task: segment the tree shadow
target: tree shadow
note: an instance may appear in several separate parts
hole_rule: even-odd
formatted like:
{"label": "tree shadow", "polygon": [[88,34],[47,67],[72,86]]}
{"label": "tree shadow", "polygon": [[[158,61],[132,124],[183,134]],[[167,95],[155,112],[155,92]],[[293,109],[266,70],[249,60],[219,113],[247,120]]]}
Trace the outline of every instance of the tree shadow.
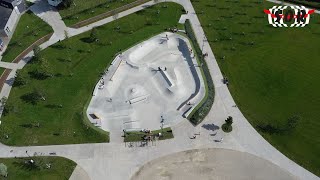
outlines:
{"label": "tree shadow", "polygon": [[39,171],[40,169],[40,167],[39,166],[35,164],[31,164],[28,162],[26,161],[28,160],[20,160],[22,161],[17,161],[13,162],[13,165],[27,171]]}
{"label": "tree shadow", "polygon": [[8,79],[4,82],[10,86],[12,86],[14,83],[15,78],[12,78]]}
{"label": "tree shadow", "polygon": [[80,40],[85,43],[89,43],[89,44],[94,42],[94,40],[92,38],[88,37],[83,37],[85,38],[81,38]]}
{"label": "tree shadow", "polygon": [[38,102],[38,97],[35,97],[37,96],[33,93],[27,93],[29,94],[25,94],[20,97],[21,100],[27,103],[29,103],[33,105],[36,105]]}
{"label": "tree shadow", "polygon": [[29,74],[31,78],[39,80],[44,80],[50,77],[47,73],[39,71],[40,70],[36,70],[34,71],[28,72],[28,74]]}
{"label": "tree shadow", "polygon": [[60,105],[52,104],[48,104],[44,106],[47,108],[52,109],[62,108],[62,106]]}
{"label": "tree shadow", "polygon": [[18,126],[25,128],[32,128],[34,126],[30,123],[24,123],[26,124],[21,124]]}
{"label": "tree shadow", "polygon": [[66,46],[62,44],[58,43],[58,44],[51,45],[50,47],[58,50],[62,50],[66,48]]}
{"label": "tree shadow", "polygon": [[62,62],[70,62],[72,61],[67,59],[61,58],[60,57],[56,59],[59,61]]}
{"label": "tree shadow", "polygon": [[220,127],[212,123],[213,124],[203,124],[202,127],[207,130],[211,130],[214,131],[220,129]]}

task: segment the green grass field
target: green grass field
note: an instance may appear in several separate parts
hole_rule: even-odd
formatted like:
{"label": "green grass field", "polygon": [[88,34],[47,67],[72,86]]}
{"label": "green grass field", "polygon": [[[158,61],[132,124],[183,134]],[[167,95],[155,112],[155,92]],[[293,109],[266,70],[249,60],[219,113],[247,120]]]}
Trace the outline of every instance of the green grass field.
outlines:
{"label": "green grass field", "polygon": [[[115,54],[130,47],[139,42],[164,31],[166,28],[176,26],[182,13],[182,6],[172,3],[164,3],[152,7],[120,19],[104,26],[97,28],[97,37],[100,42],[88,42],[91,31],[61,42],[60,44],[56,44],[42,51],[40,56],[44,59],[41,65],[34,63],[29,64],[22,69],[20,73],[22,78],[26,81],[26,85],[13,88],[9,97],[7,105],[12,109],[7,116],[2,117],[1,134],[1,142],[10,145],[34,145],[59,144],[101,142],[107,141],[107,136],[97,132],[83,123],[84,118],[83,114],[84,108],[91,97],[93,89],[101,74],[113,59]],[[45,101],[41,100],[35,105],[23,101],[22,97],[27,94],[35,90],[40,91],[45,97]],[[44,68],[55,76],[42,80],[35,79],[33,75],[36,70]],[[6,139],[3,134],[8,134],[10,138]],[[158,10],[161,12],[157,15]]]}
{"label": "green grass field", "polygon": [[144,136],[149,135],[156,135],[160,133],[162,133],[162,136],[158,138],[160,139],[158,140],[162,140],[174,138],[172,131],[173,130],[169,127],[167,128],[163,128],[163,130],[158,130],[152,131],[152,134],[148,134],[143,132],[137,131],[130,132],[126,132],[126,136],[124,138],[124,142],[133,142],[142,141]]}
{"label": "green grass field", "polygon": [[192,1],[223,74],[229,78],[229,88],[238,106],[252,125],[274,146],[288,157],[312,172],[320,176],[320,137],[318,133],[320,129],[319,112],[320,102],[320,63],[319,59],[320,55],[319,47],[320,37],[320,15],[312,15],[309,26],[302,28],[274,28],[268,24],[267,16],[263,12],[263,8],[269,9],[274,5],[265,1],[249,0],[238,1],[234,0],[224,1]]}
{"label": "green grass field", "polygon": [[[0,163],[7,165],[8,178],[0,177],[1,180],[27,180],[25,179],[32,180],[68,180],[74,170],[76,166],[76,163],[70,160],[60,157],[31,157],[35,162],[34,166],[27,164],[24,162],[30,160],[30,158],[0,158]],[[46,164],[51,164],[51,168],[47,170]]]}
{"label": "green grass field", "polygon": [[302,1],[300,0],[283,0],[292,4],[294,4],[303,5],[310,8],[320,9],[320,5],[319,1],[315,0]]}
{"label": "green grass field", "polygon": [[66,25],[69,26],[75,24],[79,22],[98,15],[112,10],[127,4],[134,2],[136,0],[117,0],[113,1],[99,0],[74,0],[74,4],[71,7],[59,10],[59,12]]}
{"label": "green grass field", "polygon": [[0,77],[5,70],[4,68],[0,68]]}
{"label": "green grass field", "polygon": [[21,17],[15,30],[12,38],[9,43],[8,47],[3,55],[2,61],[8,62],[12,62],[17,56],[36,41],[42,37],[52,32],[53,32],[52,28],[42,20],[35,15],[30,11],[29,11],[24,14]]}

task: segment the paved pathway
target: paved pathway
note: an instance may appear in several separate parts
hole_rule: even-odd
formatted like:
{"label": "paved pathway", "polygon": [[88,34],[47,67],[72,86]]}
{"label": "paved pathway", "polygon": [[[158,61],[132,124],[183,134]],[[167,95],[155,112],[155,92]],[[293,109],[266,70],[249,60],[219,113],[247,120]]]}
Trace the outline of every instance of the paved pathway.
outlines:
{"label": "paved pathway", "polygon": [[67,31],[67,28],[60,15],[57,9],[49,5],[46,0],[36,2],[32,7],[31,5],[30,9],[33,13],[39,17],[47,23],[53,28],[54,32],[52,38],[63,40],[65,37],[65,31]]}
{"label": "paved pathway", "polygon": [[[128,179],[145,163],[153,159],[181,151],[200,148],[224,148],[247,152],[268,160],[301,179],[318,179],[318,177],[304,169],[283,155],[262,138],[248,122],[237,107],[233,107],[235,103],[228,89],[222,82],[222,75],[208,42],[202,40],[204,39],[204,32],[196,15],[190,0],[169,0],[182,4],[189,13],[188,16],[195,30],[197,41],[201,44],[204,42],[204,52],[208,53],[207,63],[213,78],[216,92],[214,105],[209,114],[199,126],[194,127],[186,120],[172,128],[174,133],[175,138],[169,140],[156,142],[146,147],[138,147],[138,144],[131,148],[122,143],[111,143],[91,144],[69,145],[18,147],[9,147],[0,144],[0,157],[27,157],[26,149],[29,155],[40,152],[47,154],[54,152],[59,156],[65,157],[73,160],[88,173],[89,178],[96,180],[108,178],[111,179]],[[85,27],[80,30],[73,30],[68,27],[68,32],[72,36],[90,30],[90,28],[111,22],[114,18],[107,18]],[[234,117],[234,130],[229,134],[224,133],[217,127],[221,126],[228,114]],[[150,2],[139,6],[126,11],[119,14],[119,18],[137,11],[155,2]],[[10,87],[4,87],[1,92],[1,96],[8,96],[10,91]],[[51,39],[40,47],[43,48],[55,43],[57,39]],[[18,66],[22,68],[27,60],[32,56],[32,52],[25,57],[25,60],[20,62]],[[189,139],[195,133],[201,133],[196,139]],[[223,142],[215,142],[215,140],[219,140],[223,138]]]}
{"label": "paved pathway", "polygon": [[71,176],[69,179],[70,180],[90,180],[89,176],[88,175],[84,169],[79,166],[76,166],[76,167]]}

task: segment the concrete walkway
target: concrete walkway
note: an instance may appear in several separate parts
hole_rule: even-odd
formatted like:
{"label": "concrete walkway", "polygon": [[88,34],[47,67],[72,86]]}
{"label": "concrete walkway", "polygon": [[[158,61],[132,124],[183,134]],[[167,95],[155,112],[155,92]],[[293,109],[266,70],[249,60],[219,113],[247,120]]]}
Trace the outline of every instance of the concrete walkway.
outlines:
{"label": "concrete walkway", "polygon": [[70,178],[68,179],[71,180],[90,180],[89,176],[88,175],[85,170],[78,165],[74,170]]}
{"label": "concrete walkway", "polygon": [[[132,148],[123,143],[112,143],[90,144],[44,146],[22,147],[9,147],[0,144],[0,157],[27,157],[26,150],[28,150],[28,154],[32,154],[41,152],[48,156],[50,152],[54,152],[59,156],[65,157],[73,160],[86,171],[90,179],[96,180],[109,178],[114,180],[119,179],[129,179],[144,164],[154,159],[177,152],[194,149],[207,148],[224,148],[249,153],[270,161],[300,179],[319,179],[319,178],[287,158],[265,140],[261,136],[249,123],[238,108],[234,107],[235,103],[228,89],[221,81],[223,77],[208,42],[204,41],[204,32],[196,15],[190,0],[170,0],[183,5],[189,13],[187,16],[190,20],[195,31],[196,37],[199,44],[204,43],[204,52],[208,53],[207,62],[215,87],[216,92],[214,105],[209,114],[199,126],[194,127],[186,120],[176,126],[172,127],[175,138],[170,140],[153,142],[146,147],[139,147],[139,144],[134,144]],[[234,130],[229,134],[225,134],[219,129],[228,115],[234,116]],[[112,17],[97,22],[78,30],[70,32],[71,36],[87,31],[96,26],[105,24],[114,20]],[[130,14],[155,3],[152,1],[147,3],[123,12],[119,14],[119,18]],[[1,92],[1,95],[9,96],[10,88],[4,87]],[[23,67],[25,63],[32,55],[30,52],[25,58],[25,60],[20,62],[18,66]],[[56,39],[50,40],[41,46],[43,48],[55,43]],[[200,134],[196,139],[189,139],[195,133]],[[219,141],[223,138],[222,142]]]}
{"label": "concrete walkway", "polygon": [[60,15],[57,9],[51,6],[44,0],[40,1],[35,2],[35,4],[30,7],[30,10],[36,15],[50,25],[54,31],[52,38],[59,40],[63,40],[65,37],[65,31],[67,31],[67,28]]}
{"label": "concrete walkway", "polygon": [[18,67],[19,66],[15,63],[12,63],[0,61],[0,66],[1,68],[12,69],[17,69]]}

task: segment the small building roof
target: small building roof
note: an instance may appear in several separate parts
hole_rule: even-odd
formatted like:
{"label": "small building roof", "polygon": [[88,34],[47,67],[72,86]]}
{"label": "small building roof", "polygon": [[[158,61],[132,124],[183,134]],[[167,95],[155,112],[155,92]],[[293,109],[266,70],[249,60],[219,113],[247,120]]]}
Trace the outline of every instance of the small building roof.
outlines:
{"label": "small building roof", "polygon": [[12,9],[8,8],[7,8],[0,6],[0,29],[3,29],[7,23],[8,20],[12,12]]}

